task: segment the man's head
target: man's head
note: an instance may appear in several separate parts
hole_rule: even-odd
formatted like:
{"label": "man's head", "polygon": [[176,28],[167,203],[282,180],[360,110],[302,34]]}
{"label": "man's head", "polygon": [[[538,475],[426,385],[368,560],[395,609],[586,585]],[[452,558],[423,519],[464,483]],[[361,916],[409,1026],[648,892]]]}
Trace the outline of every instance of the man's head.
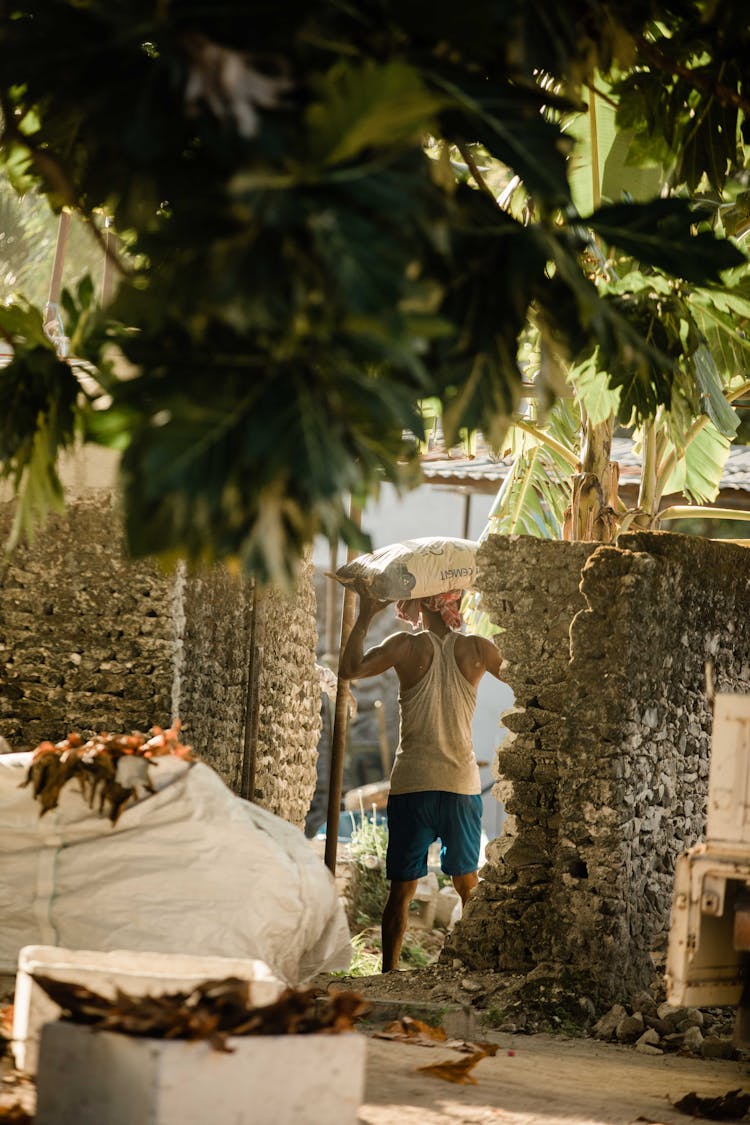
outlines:
{"label": "man's head", "polygon": [[463,594],[462,590],[454,590],[420,599],[403,600],[396,603],[396,616],[409,622],[413,628],[418,629],[423,610],[439,615],[447,626],[452,629],[457,630],[461,628],[463,621],[460,611],[460,604]]}

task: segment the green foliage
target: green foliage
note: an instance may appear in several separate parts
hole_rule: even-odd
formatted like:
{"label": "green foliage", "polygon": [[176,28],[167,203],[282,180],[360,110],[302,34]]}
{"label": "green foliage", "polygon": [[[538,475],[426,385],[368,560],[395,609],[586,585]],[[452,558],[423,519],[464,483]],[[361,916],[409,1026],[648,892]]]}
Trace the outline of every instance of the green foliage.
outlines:
{"label": "green foliage", "polygon": [[730,269],[744,262],[744,255],[729,242],[719,242],[708,231],[699,231],[691,237],[690,230],[695,221],[688,199],[656,199],[643,204],[621,203],[603,206],[584,221],[607,242],[635,258],[642,264],[654,266],[674,276],[699,284],[709,281],[718,281],[722,270]]}
{"label": "green foliage", "polygon": [[[79,416],[88,438],[120,449],[128,542],[133,553],[233,561],[263,578],[289,582],[304,546],[318,532],[364,547],[345,510],[344,494],[363,500],[385,479],[402,486],[412,478],[404,432],[422,436],[418,401],[439,398],[449,435],[479,427],[499,447],[523,397],[519,342],[533,317],[545,347],[544,396],[559,392],[561,363],[597,355],[624,411],[642,419],[691,396],[689,363],[725,431],[699,329],[688,339],[664,326],[650,296],[600,291],[591,278],[592,230],[616,254],[664,270],[707,291],[743,256],[717,233],[744,229],[740,194],[710,221],[679,200],[611,201],[582,222],[570,189],[571,114],[584,109],[588,82],[617,73],[609,86],[630,134],[626,153],[668,165],[674,183],[720,191],[737,167],[748,77],[747,28],[727,8],[696,0],[680,11],[589,0],[480,2],[467,7],[417,0],[333,4],[320,0],[248,5],[61,0],[19,0],[0,28],[0,157],[13,184],[94,220],[101,210],[112,216],[130,258],[105,318],[84,290],[65,304],[69,335],[88,378],[79,395],[69,367],[58,386],[43,345],[35,359],[19,324],[7,323],[18,363],[29,369],[23,427],[26,470],[54,482],[54,462]],[[504,211],[477,177],[474,156],[503,166],[492,182],[518,182],[524,210]],[[732,310],[716,303],[705,316],[731,322]],[[5,468],[19,482],[17,453]],[[543,455],[531,450],[527,473]]]}
{"label": "green foliage", "polygon": [[[658,196],[664,181],[663,167],[653,164],[642,166],[628,162],[633,141],[632,133],[617,127],[617,104],[612,101],[610,87],[601,75],[596,75],[593,87],[586,92],[590,112],[572,117],[566,131],[575,139],[575,146],[570,156],[568,170],[572,198],[580,214],[586,214],[595,210],[594,183],[598,183],[602,200],[612,203],[623,200],[646,201]],[[591,110],[595,113],[596,131],[595,144],[592,144]],[[598,159],[597,167],[593,168],[593,152],[595,148]]]}
{"label": "green foliage", "polygon": [[[6,173],[0,172],[0,301],[12,300],[15,293],[22,292],[33,304],[40,305],[47,299],[55,249],[59,219],[50,209],[46,197],[33,189],[18,197],[12,186]],[[100,271],[102,267],[102,255],[85,223],[73,221],[69,232],[66,256],[66,278],[69,283],[78,279],[87,271]]]}
{"label": "green foliage", "polygon": [[310,151],[314,161],[330,165],[348,162],[363,152],[386,145],[396,147],[401,143],[407,148],[418,142],[432,124],[434,116],[445,101],[429,91],[414,70],[402,62],[395,61],[380,67],[374,60],[366,60],[358,66],[342,60],[316,82],[314,88],[320,99],[310,106],[307,113],[307,122],[310,128]]}
{"label": "green foliage", "polygon": [[345,970],[334,972],[331,976],[338,977],[359,977],[372,976],[380,973],[382,966],[382,951],[379,944],[374,937],[364,930],[352,936],[351,941],[352,955],[349,967]]}
{"label": "green foliage", "polygon": [[728,289],[697,289],[692,292],[690,305],[692,314],[705,340],[713,362],[720,376],[726,383],[750,372],[750,277],[743,271]]}
{"label": "green foliage", "polygon": [[682,456],[675,459],[673,467],[661,484],[662,495],[666,495],[677,492],[685,494],[694,503],[711,503],[719,494],[723,469],[728,456],[730,443],[729,439],[718,431],[712,422],[708,422],[703,428],[696,432],[687,445]]}
{"label": "green foliage", "polygon": [[[379,924],[359,931],[351,937],[352,957],[348,970],[334,972],[331,976],[339,978],[355,978],[381,974],[382,962],[382,940]],[[402,971],[423,967],[437,960],[443,943],[442,935],[406,928],[398,968]],[[442,1022],[442,1013],[431,1006],[428,1011],[418,1005],[405,1005],[401,1014],[438,1024]]]}
{"label": "green foliage", "polygon": [[79,386],[69,365],[59,359],[43,328],[41,316],[36,309],[19,300],[12,304],[0,306],[0,334],[14,344],[14,357],[8,365],[0,368],[0,478],[11,480],[19,501],[8,545],[12,548],[21,536],[30,537],[36,522],[44,519],[49,511],[62,509],[62,488],[56,469],[58,454],[72,445],[76,426],[75,404]]}
{"label": "green foliage", "polygon": [[619,103],[618,120],[620,127],[633,130],[636,145],[634,155],[670,164],[673,183],[685,184],[693,192],[705,178],[715,189],[722,190],[731,171],[742,163],[739,128],[746,131],[746,103],[737,91],[747,89],[743,76],[750,47],[750,27],[740,5],[694,0],[671,10],[669,20],[650,20],[639,45],[644,66],[623,74],[613,89]]}
{"label": "green foliage", "polygon": [[513,457],[511,468],[491,508],[485,534],[525,534],[545,538],[560,538],[565,509],[570,501],[572,479],[576,470],[577,448],[580,429],[580,411],[570,398],[559,400],[542,424],[526,420],[513,428],[509,434],[508,450]]}
{"label": "green foliage", "polygon": [[352,913],[358,925],[365,926],[380,922],[388,895],[388,885],[385,874],[385,866],[388,838],[387,826],[377,823],[374,815],[369,818],[363,814],[361,821],[353,828],[350,846],[350,853],[354,865]]}

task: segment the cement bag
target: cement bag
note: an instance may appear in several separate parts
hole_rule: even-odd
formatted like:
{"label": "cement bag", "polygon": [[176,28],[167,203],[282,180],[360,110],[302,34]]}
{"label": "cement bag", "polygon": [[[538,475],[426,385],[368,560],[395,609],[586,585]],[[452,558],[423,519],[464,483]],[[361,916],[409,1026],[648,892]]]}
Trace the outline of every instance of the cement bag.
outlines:
{"label": "cement bag", "polygon": [[57,808],[42,816],[29,788],[21,789],[31,753],[0,756],[0,971],[13,972],[22,945],[49,945],[104,951],[115,949],[261,959],[283,980],[293,985],[321,971],[347,967],[350,959],[349,931],[332,876],[298,829],[272,814],[235,796],[208,765],[160,758],[152,772],[164,787],[123,811],[115,826],[90,809],[75,785],[65,786]]}
{"label": "cement bag", "polygon": [[394,601],[431,596],[454,589],[464,589],[473,586],[477,572],[476,555],[479,544],[472,540],[444,537],[430,537],[406,540],[358,557],[337,570],[336,577],[343,585],[351,587],[359,593],[368,593],[379,600]]}

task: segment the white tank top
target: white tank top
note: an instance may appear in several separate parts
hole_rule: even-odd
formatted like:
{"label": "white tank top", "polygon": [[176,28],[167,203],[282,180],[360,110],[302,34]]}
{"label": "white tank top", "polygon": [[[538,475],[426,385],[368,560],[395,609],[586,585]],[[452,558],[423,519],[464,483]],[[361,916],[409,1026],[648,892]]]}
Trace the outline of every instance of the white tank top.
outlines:
{"label": "white tank top", "polygon": [[454,651],[458,633],[452,632],[441,638],[427,630],[433,645],[433,659],[429,669],[418,683],[400,693],[400,739],[391,776],[391,794],[437,790],[469,795],[481,792],[480,776],[473,748],[471,730],[477,692],[460,671],[456,663]]}

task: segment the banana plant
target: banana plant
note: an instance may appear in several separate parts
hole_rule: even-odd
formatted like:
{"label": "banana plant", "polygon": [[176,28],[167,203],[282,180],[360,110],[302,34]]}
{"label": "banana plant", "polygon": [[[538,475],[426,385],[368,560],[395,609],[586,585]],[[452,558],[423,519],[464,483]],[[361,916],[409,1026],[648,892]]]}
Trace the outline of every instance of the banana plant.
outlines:
{"label": "banana plant", "polygon": [[[725,289],[708,289],[677,282],[622,255],[616,259],[601,237],[587,233],[591,275],[602,295],[630,316],[653,346],[653,354],[628,364],[605,354],[600,346],[565,366],[570,398],[564,403],[568,424],[561,426],[557,409],[545,421],[530,415],[517,420],[507,443],[515,460],[494,504],[486,530],[560,536],[564,538],[610,541],[627,526],[656,527],[664,520],[706,515],[718,517],[728,512],[709,506],[718,494],[722,472],[739,421],[732,403],[750,392],[750,343],[745,332],[750,319],[750,274],[745,266],[734,272]],[[603,198],[647,199],[668,181],[668,171],[661,167],[636,168],[628,164],[629,136],[616,126],[616,104],[603,81],[590,89],[588,113],[572,119],[568,126],[576,141],[569,170],[573,199],[581,215],[600,207]],[[643,464],[637,505],[628,513],[618,496],[619,465],[611,459],[612,435],[617,422],[630,428]],[[703,209],[739,242],[748,232],[746,192],[733,201],[701,200]],[[672,371],[672,392],[667,406],[655,404],[648,414],[635,410],[634,384],[657,384],[664,364]],[[544,368],[544,348],[555,348],[541,324],[535,338],[536,364],[531,358],[527,372]],[[659,511],[664,496],[681,492],[690,503]],[[567,472],[561,472],[561,457],[566,458]],[[509,205],[523,206],[517,195]]]}
{"label": "banana plant", "polygon": [[[681,358],[681,377],[675,381],[670,410],[660,405],[652,417],[631,428],[635,452],[641,456],[642,467],[638,501],[629,512],[617,494],[619,465],[609,460],[599,478],[601,491],[586,507],[586,489],[581,487],[586,441],[592,442],[622,414],[623,387],[612,387],[596,351],[568,369],[569,396],[560,400],[546,418],[540,420],[532,403],[526,415],[516,419],[508,435],[505,451],[514,460],[496,498],[484,533],[523,533],[548,537],[603,540],[595,521],[610,520],[606,540],[631,527],[658,527],[663,521],[690,517],[745,518],[744,514],[710,506],[719,493],[722,474],[739,420],[732,403],[749,394],[750,340],[744,340],[743,324],[750,324],[750,295],[745,296],[746,281],[730,293],[695,289],[676,296],[664,279],[632,272],[619,286],[619,292],[647,290],[650,300],[660,293],[664,298],[661,326],[694,339],[693,351]],[[664,496],[682,494],[690,503],[661,509]]]}

